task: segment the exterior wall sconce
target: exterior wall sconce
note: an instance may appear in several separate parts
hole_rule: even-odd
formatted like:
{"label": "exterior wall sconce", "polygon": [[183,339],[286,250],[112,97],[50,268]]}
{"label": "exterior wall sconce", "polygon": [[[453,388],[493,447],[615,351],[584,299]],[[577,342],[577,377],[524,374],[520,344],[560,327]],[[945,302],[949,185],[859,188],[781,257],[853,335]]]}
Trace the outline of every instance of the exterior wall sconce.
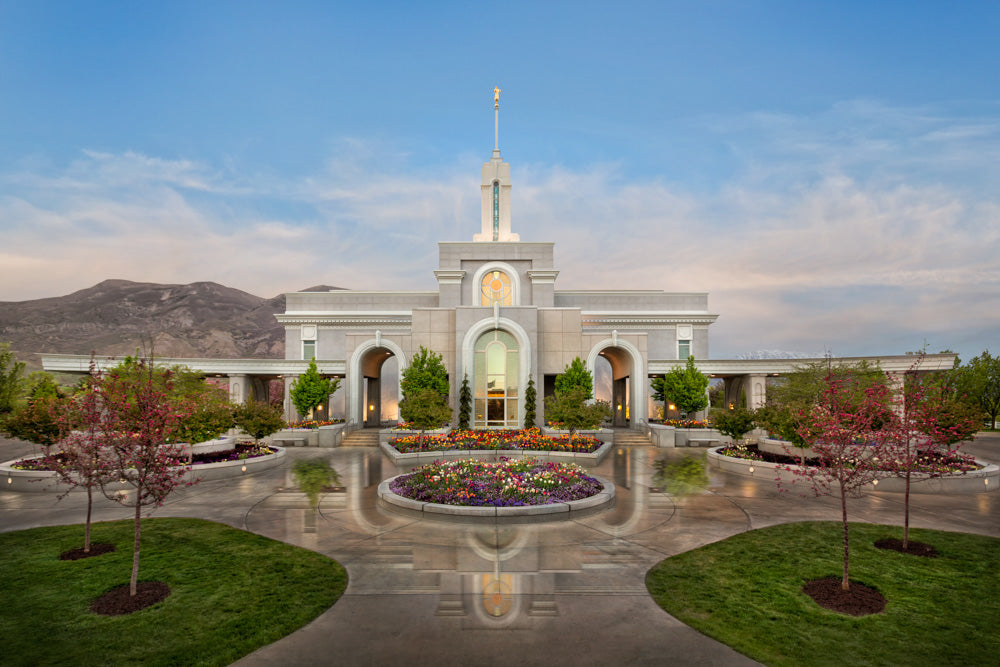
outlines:
{"label": "exterior wall sconce", "polygon": [[676,410],[676,406],[674,404],[670,404],[668,407],[668,409],[672,411],[675,410]]}
{"label": "exterior wall sconce", "polygon": [[754,472],[754,466],[750,466],[748,469],[748,470],[752,475]]}

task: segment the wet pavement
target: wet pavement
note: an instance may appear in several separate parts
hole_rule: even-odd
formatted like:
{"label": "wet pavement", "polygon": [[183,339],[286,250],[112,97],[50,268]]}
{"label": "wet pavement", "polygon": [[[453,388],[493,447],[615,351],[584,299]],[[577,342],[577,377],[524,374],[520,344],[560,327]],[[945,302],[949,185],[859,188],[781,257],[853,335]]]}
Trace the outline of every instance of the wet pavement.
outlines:
{"label": "wet pavement", "polygon": [[[684,496],[667,494],[654,483],[655,462],[703,455],[696,449],[616,448],[594,472],[616,483],[616,506],[601,513],[572,520],[517,524],[469,524],[396,515],[378,506],[375,493],[379,481],[402,472],[374,449],[290,449],[283,466],[251,476],[203,483],[177,491],[153,516],[201,517],[314,550],[341,561],[349,573],[349,587],[339,602],[306,627],[242,659],[238,665],[355,664],[494,664],[597,665],[620,664],[736,665],[755,663],[680,623],[657,607],[645,591],[644,576],[659,560],[751,529],[794,521],[839,519],[839,505],[834,499],[779,492],[772,482],[709,470],[709,487]],[[911,499],[911,526],[1000,536],[1000,492],[971,495],[914,495]],[[76,491],[59,501],[53,493],[0,493],[0,531],[82,522],[85,494]],[[347,491],[324,496],[318,515],[311,512],[303,495],[295,490],[288,471],[294,459],[324,457],[338,470]],[[902,522],[902,495],[879,492],[849,502],[850,520],[894,524]],[[988,434],[965,449],[981,459],[1000,464],[1000,434]],[[101,499],[95,511],[96,520],[129,518],[129,510]],[[0,461],[32,453],[32,445],[0,439]]]}

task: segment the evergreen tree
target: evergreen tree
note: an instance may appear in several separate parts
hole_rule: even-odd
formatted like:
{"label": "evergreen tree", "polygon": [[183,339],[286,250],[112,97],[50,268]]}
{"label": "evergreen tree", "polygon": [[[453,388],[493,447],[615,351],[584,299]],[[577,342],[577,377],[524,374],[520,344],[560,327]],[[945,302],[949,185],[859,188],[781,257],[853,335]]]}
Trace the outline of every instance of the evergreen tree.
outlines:
{"label": "evergreen tree", "polygon": [[[472,405],[472,397],[467,373],[465,374],[460,392],[460,406],[458,424],[458,429],[468,430],[470,426],[471,411]],[[529,382],[529,387],[533,386]]]}
{"label": "evergreen tree", "polygon": [[537,395],[534,381],[532,375],[529,374],[529,380],[525,392],[524,401],[525,399],[525,411],[524,428],[532,428],[536,426],[536,409]]}
{"label": "evergreen tree", "polygon": [[290,397],[300,416],[306,416],[309,412],[327,401],[330,395],[337,391],[340,382],[339,378],[325,378],[320,375],[314,357],[304,374],[294,381],[290,390]]}
{"label": "evergreen tree", "polygon": [[403,419],[413,423],[414,427],[421,431],[437,428],[449,422],[452,416],[452,411],[447,402],[447,398],[429,386],[417,389],[412,389],[399,405],[400,414]]}
{"label": "evergreen tree", "polygon": [[585,393],[585,399],[589,399],[593,398],[593,378],[580,357],[576,357],[555,380],[555,392],[565,394],[574,388],[582,389]]}
{"label": "evergreen tree", "polygon": [[665,403],[673,403],[684,415],[704,409],[708,404],[708,398],[706,394],[709,384],[709,379],[696,368],[693,356],[689,356],[685,368],[675,368],[661,378],[654,378],[651,383],[654,400],[659,400]]}
{"label": "evergreen tree", "polygon": [[557,391],[554,395],[546,397],[545,402],[546,419],[553,421],[561,422],[569,429],[571,438],[575,436],[576,430],[598,428],[603,420],[610,418],[612,413],[609,403],[605,401],[596,401],[588,403],[584,390],[579,387],[573,387],[564,392]]}
{"label": "evergreen tree", "polygon": [[413,357],[410,363],[403,372],[400,385],[404,398],[411,395],[419,389],[430,388],[447,399],[449,392],[449,384],[446,370],[441,355],[420,346],[418,351]]}

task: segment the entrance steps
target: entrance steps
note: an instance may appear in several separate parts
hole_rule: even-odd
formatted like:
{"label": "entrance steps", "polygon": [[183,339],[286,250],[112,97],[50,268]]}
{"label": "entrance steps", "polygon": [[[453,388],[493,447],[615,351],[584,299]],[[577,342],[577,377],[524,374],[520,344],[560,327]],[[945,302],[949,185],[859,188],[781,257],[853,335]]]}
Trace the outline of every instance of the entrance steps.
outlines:
{"label": "entrance steps", "polygon": [[341,447],[379,447],[379,429],[360,429],[351,432],[345,436],[341,443]]}
{"label": "entrance steps", "polygon": [[651,442],[647,436],[642,432],[628,429],[615,429],[613,443],[615,446],[634,447],[651,446]]}

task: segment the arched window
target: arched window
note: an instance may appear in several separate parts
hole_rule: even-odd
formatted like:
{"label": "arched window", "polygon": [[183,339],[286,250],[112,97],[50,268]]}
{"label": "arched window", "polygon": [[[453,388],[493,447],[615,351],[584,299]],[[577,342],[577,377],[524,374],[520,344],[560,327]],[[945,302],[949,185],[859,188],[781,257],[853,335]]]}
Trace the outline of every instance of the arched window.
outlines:
{"label": "arched window", "polygon": [[492,306],[495,302],[502,306],[509,306],[513,304],[511,279],[504,271],[494,270],[484,274],[481,283],[481,294],[480,305],[485,306]]}
{"label": "arched window", "polygon": [[518,416],[519,352],[516,340],[511,334],[500,330],[492,330],[484,333],[477,339],[474,348],[474,428],[517,428],[519,424]]}

